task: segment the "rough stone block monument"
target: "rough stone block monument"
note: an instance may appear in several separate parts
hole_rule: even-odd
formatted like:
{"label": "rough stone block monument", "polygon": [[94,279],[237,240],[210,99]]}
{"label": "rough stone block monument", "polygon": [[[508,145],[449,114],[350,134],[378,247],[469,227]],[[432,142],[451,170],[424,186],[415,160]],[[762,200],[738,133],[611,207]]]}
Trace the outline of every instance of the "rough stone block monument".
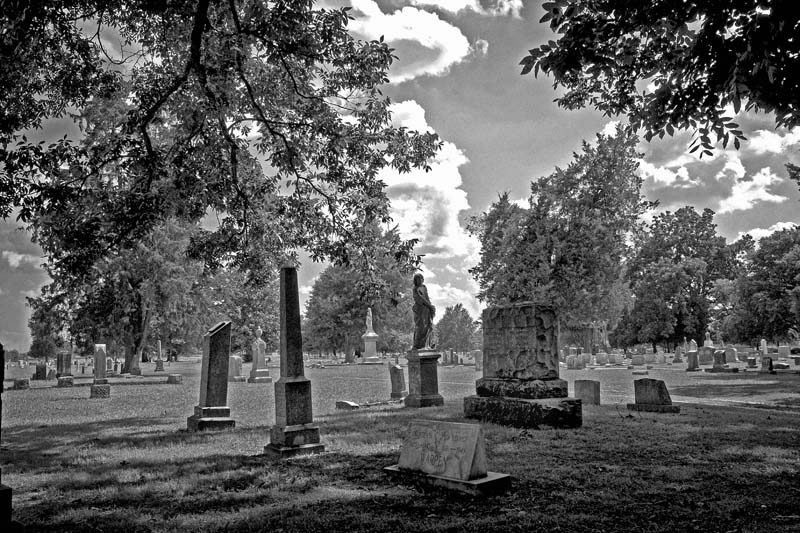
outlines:
{"label": "rough stone block monument", "polygon": [[304,375],[304,366],[302,346],[301,320],[297,276],[295,267],[282,267],[280,274],[280,377],[275,383],[275,399],[276,423],[270,430],[270,443],[265,446],[265,453],[276,458],[288,457],[301,454],[318,453],[324,451],[324,445],[320,444],[319,427],[313,424],[311,382]]}
{"label": "rough stone block monument", "polygon": [[482,315],[484,342],[484,362],[483,377],[476,381],[476,395],[464,398],[465,416],[516,427],[533,428],[543,425],[558,427],[580,427],[582,423],[581,400],[574,398],[568,398],[568,383],[559,377],[558,346],[555,312],[551,308],[530,303],[521,303],[487,308]]}
{"label": "rough stone block monument", "polygon": [[575,380],[574,385],[574,397],[581,400],[582,404],[600,405],[600,382],[593,380]]}
{"label": "rough stone block monument", "polygon": [[218,323],[203,335],[202,346],[201,374],[199,403],[194,409],[194,414],[187,418],[187,427],[189,431],[215,430],[235,427],[235,420],[230,417],[230,409],[227,405],[228,365],[231,343],[231,321]]}
{"label": "rough stone block monument", "polygon": [[390,398],[395,399],[400,399],[405,398],[408,394],[406,387],[404,375],[402,367],[396,364],[390,364],[389,369],[391,385],[391,389]]}
{"label": "rough stone block monument", "polygon": [[94,344],[94,379],[90,389],[90,398],[110,398],[110,385],[106,377],[106,344]]}
{"label": "rough stone block monument", "polygon": [[483,433],[480,425],[426,420],[413,420],[408,429],[402,446],[398,464],[383,469],[389,474],[429,485],[440,486],[478,496],[502,492],[510,486],[510,476],[488,471]]}
{"label": "rough stone block monument", "polygon": [[648,378],[643,378],[634,381],[635,397],[635,403],[630,403],[626,405],[629,410],[654,412],[665,413],[680,413],[680,407],[673,405],[668,391],[664,381]]}

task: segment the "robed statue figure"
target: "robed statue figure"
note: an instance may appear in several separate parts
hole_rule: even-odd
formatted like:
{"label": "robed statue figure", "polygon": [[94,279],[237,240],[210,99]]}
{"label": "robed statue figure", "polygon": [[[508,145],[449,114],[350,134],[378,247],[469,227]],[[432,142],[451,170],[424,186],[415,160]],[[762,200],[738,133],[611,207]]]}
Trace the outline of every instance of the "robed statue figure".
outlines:
{"label": "robed statue figure", "polygon": [[431,344],[433,329],[433,319],[435,315],[435,308],[431,303],[424,282],[422,274],[414,274],[413,281],[413,295],[414,303],[412,308],[415,327],[412,350],[416,350],[428,348],[434,348]]}

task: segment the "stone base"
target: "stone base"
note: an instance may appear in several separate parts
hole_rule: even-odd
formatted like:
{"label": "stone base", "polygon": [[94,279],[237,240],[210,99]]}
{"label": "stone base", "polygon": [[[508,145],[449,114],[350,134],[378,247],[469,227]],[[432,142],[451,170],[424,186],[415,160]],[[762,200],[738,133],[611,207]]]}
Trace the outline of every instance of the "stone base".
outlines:
{"label": "stone base", "polygon": [[407,353],[409,384],[408,382],[409,395],[405,397],[404,403],[406,407],[418,408],[419,407],[440,406],[444,404],[443,398],[438,392],[438,383],[437,360],[441,357],[440,353],[427,350],[413,350]]}
{"label": "stone base", "polygon": [[159,372],[163,372],[164,370],[164,364],[163,360],[156,360],[155,363],[155,370],[153,371]]}
{"label": "stone base", "polygon": [[391,392],[390,394],[390,398],[393,399],[401,399],[405,398],[408,394],[408,392],[406,391],[403,391],[399,392]]}
{"label": "stone base", "polygon": [[441,406],[445,404],[442,396],[438,394],[433,395],[409,395],[404,398],[404,405],[407,407],[416,408],[436,406]]}
{"label": "stone base", "polygon": [[686,371],[689,372],[697,372],[702,370],[699,368],[687,368]]}
{"label": "stone base", "polygon": [[270,443],[264,447],[264,454],[274,459],[280,459],[303,455],[315,454],[324,452],[324,445],[319,443],[313,444],[308,444],[296,446],[281,446]]}
{"label": "stone base", "polygon": [[641,411],[663,413],[680,413],[680,406],[675,405],[653,404],[646,404],[628,403],[627,406],[628,410]]}
{"label": "stone base", "polygon": [[90,398],[110,398],[110,392],[111,388],[109,384],[92,384],[90,388]]}
{"label": "stone base", "polygon": [[717,367],[713,367],[709,369],[705,369],[705,372],[714,373],[737,373],[739,372],[739,368],[733,368]]}
{"label": "stone base", "polygon": [[167,384],[181,384],[182,382],[182,375],[180,374],[169,374],[167,377]]}
{"label": "stone base", "polygon": [[230,417],[230,408],[226,406],[206,407],[194,406],[195,414],[187,418],[187,427],[189,431],[222,430],[235,427],[235,420]]}
{"label": "stone base", "polygon": [[468,396],[464,398],[464,410],[466,418],[471,418],[519,428],[536,428],[541,425],[559,428],[573,428],[582,426],[582,401],[575,398],[557,398],[525,399],[520,398]]}
{"label": "stone base", "polygon": [[62,376],[58,378],[57,387],[72,387],[74,384],[74,380],[73,376],[69,375],[70,376]]}
{"label": "stone base", "polygon": [[247,378],[244,376],[229,376],[228,382],[233,382],[242,383],[247,382]]}
{"label": "stone base", "polygon": [[504,397],[529,399],[550,398],[568,398],[568,382],[562,379],[534,380],[529,380],[494,378],[481,378],[476,381],[476,391],[478,396],[485,397]]}
{"label": "stone base", "polygon": [[137,367],[130,369],[130,374],[133,375],[141,376],[142,374],[141,368]]}
{"label": "stone base", "polygon": [[505,492],[510,486],[511,477],[508,475],[489,471],[485,477],[473,480],[460,480],[413,471],[400,469],[398,464],[383,468],[387,474],[408,482],[440,487],[465,493],[475,496],[486,496]]}
{"label": "stone base", "polygon": [[268,376],[252,376],[252,375],[247,379],[247,383],[265,383],[267,384],[272,383],[272,377]]}
{"label": "stone base", "polygon": [[270,445],[274,447],[288,447],[292,448],[300,446],[318,444],[320,444],[319,427],[312,424],[301,424],[303,425],[283,426],[273,426],[270,430]]}
{"label": "stone base", "polygon": [[15,378],[13,388],[15,390],[25,390],[30,389],[30,378]]}

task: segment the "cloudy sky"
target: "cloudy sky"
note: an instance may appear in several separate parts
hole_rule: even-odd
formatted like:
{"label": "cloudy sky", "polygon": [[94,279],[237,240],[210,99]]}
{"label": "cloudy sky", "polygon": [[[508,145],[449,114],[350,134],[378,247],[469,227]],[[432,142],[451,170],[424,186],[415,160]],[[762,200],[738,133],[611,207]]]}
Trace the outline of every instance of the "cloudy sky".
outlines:
{"label": "cloudy sky", "polygon": [[[383,91],[394,100],[394,122],[419,130],[433,130],[446,142],[430,172],[383,173],[396,220],[404,237],[421,239],[418,252],[425,254],[426,283],[434,304],[441,310],[460,302],[477,318],[481,305],[474,297],[477,288],[467,271],[477,262],[479,247],[464,229],[469,218],[486,210],[500,192],[509,191],[514,199],[527,199],[530,181],[551,173],[556,166],[566,166],[582,141],[612,126],[610,119],[590,110],[567,112],[555,107],[551,80],[520,75],[518,63],[528,49],[554,38],[547,25],[537,23],[542,14],[539,0],[326,0],[326,6],[352,6],[351,31],[363,38],[374,39],[384,36],[400,59],[393,66],[390,85]],[[800,164],[800,130],[776,130],[771,116],[743,115],[736,118],[750,140],[739,150],[717,150],[713,157],[701,160],[687,153],[690,133],[640,146],[644,192],[648,199],[661,201],[660,210],[674,210],[685,205],[714,209],[719,232],[731,242],[747,231],[757,238],[800,220],[800,191],[787,177],[785,162]],[[29,312],[24,303],[24,296],[35,294],[47,279],[40,267],[40,251],[10,221],[0,225],[0,339],[11,348],[27,350],[30,341],[26,324]],[[301,293],[306,297],[314,278],[325,267],[308,263],[300,269]]]}

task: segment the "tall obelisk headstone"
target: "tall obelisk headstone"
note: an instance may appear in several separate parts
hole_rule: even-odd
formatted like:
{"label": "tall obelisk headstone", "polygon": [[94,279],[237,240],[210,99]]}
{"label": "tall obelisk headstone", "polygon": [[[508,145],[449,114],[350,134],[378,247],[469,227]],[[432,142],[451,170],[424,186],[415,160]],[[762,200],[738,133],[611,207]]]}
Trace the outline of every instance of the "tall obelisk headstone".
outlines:
{"label": "tall obelisk headstone", "polygon": [[164,370],[164,366],[162,356],[162,344],[160,338],[157,342],[157,358],[155,362],[155,371],[157,372],[161,371],[162,373]]}
{"label": "tall obelisk headstone", "polygon": [[320,444],[319,427],[313,424],[311,382],[304,375],[304,365],[302,347],[301,322],[297,276],[295,267],[281,267],[280,278],[280,377],[275,383],[275,398],[276,424],[270,429],[270,443],[265,446],[265,454],[280,458],[302,454],[317,453],[324,451],[324,445]]}
{"label": "tall obelisk headstone", "polygon": [[[2,484],[2,471],[0,468],[0,525],[2,525],[4,531],[7,531],[11,524],[12,508],[12,489]],[[5,352],[2,343],[0,343],[0,361],[2,361],[2,368],[0,368],[0,419],[2,416],[2,393],[5,388],[1,385],[4,381],[5,365]]]}
{"label": "tall obelisk headstone", "polygon": [[194,431],[233,428],[236,422],[230,417],[230,409],[227,405],[228,365],[231,342],[231,321],[217,323],[203,337],[203,347],[199,404],[194,408],[194,415],[187,418],[187,426],[190,431]]}
{"label": "tall obelisk headstone", "polygon": [[106,358],[107,360],[106,344],[94,344],[94,378],[93,383],[90,388],[90,398],[110,398],[110,385],[106,377]]}

